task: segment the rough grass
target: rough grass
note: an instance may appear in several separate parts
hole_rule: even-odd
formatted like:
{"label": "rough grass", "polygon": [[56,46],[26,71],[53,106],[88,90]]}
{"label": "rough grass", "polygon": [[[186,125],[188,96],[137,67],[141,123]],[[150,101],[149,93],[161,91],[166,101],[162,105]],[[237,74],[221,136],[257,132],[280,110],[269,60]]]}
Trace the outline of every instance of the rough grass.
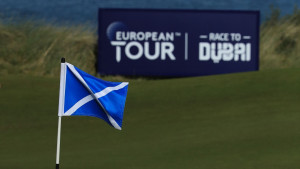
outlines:
{"label": "rough grass", "polygon": [[260,40],[261,45],[260,48],[260,69],[280,68],[295,67],[300,67],[300,11],[296,7],[293,14],[282,17],[280,17],[280,11],[277,9],[273,9],[272,13],[267,21],[263,23],[261,27]]}
{"label": "rough grass", "polygon": [[57,27],[42,23],[38,24],[33,22],[28,21],[22,23],[0,24],[0,74],[24,74],[47,75],[57,75],[60,68],[56,66],[59,62],[61,57],[67,57],[68,61],[84,69],[90,73],[96,73],[95,66],[94,67],[96,61],[95,52],[96,38],[92,31],[85,29],[82,27]]}

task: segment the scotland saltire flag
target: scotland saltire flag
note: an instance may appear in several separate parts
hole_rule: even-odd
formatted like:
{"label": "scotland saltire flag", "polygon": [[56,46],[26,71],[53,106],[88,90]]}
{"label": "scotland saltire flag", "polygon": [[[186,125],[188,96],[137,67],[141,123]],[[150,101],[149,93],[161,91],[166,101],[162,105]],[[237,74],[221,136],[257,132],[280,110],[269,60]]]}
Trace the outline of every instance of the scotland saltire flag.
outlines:
{"label": "scotland saltire flag", "polygon": [[59,103],[59,107],[58,116],[91,116],[100,118],[104,120],[109,124],[115,128],[121,130],[122,126],[122,122],[127,92],[128,86],[128,82],[108,82],[94,77],[88,74],[69,63],[61,63],[60,90]]}

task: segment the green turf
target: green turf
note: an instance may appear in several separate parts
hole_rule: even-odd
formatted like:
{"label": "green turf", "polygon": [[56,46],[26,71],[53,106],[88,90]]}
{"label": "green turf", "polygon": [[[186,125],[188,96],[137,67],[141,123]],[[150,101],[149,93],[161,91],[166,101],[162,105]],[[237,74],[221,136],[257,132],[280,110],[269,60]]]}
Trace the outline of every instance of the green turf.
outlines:
{"label": "green turf", "polygon": [[[161,80],[146,80],[136,79],[130,80],[122,131],[115,130],[100,119],[89,117],[63,117],[62,124],[61,163],[61,169],[189,169],[297,169],[300,165],[300,102],[300,69],[284,69],[279,70],[190,78],[185,78]],[[57,125],[58,90],[59,78],[8,75],[0,78],[0,169],[55,169],[55,164]]]}

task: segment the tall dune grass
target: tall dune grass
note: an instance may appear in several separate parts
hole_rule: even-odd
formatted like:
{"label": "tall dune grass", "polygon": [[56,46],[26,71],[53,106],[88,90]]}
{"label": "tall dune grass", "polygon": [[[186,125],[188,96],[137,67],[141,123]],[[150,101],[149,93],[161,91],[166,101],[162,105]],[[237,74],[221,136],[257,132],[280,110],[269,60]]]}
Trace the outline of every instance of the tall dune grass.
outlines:
{"label": "tall dune grass", "polygon": [[[84,26],[69,26],[71,27],[56,26],[49,24],[45,24],[42,22],[37,23],[28,21],[20,23],[13,22],[4,24],[0,22],[0,75],[9,74],[22,74],[49,75],[51,76],[59,74],[59,61],[61,57],[66,57],[68,61],[78,66],[84,70],[92,74],[96,74],[96,54],[97,38],[95,30],[86,29]],[[265,22],[261,24],[260,33],[260,69],[267,69],[293,67],[300,67],[300,10],[295,7],[293,14],[281,17],[279,9],[273,9],[271,14]]]}
{"label": "tall dune grass", "polygon": [[96,40],[96,36],[94,32],[83,27],[57,27],[46,24],[30,22],[22,22],[24,23],[4,24],[0,24],[0,74],[23,74],[46,75],[57,75],[60,69],[59,62],[61,57],[66,57],[68,61],[73,63],[90,73],[96,73],[95,66],[96,59],[95,54]]}
{"label": "tall dune grass", "polygon": [[296,67],[300,67],[300,10],[295,7],[293,14],[284,16],[285,17],[280,17],[280,13],[279,9],[273,9],[271,14],[267,20],[261,25],[260,38],[260,68],[263,69],[277,68]]}

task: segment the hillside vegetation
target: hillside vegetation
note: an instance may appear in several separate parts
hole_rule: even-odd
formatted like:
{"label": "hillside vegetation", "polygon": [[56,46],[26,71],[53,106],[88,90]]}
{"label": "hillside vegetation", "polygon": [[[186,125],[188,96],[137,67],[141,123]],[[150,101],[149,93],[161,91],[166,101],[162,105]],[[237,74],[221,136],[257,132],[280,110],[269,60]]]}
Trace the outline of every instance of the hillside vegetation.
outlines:
{"label": "hillside vegetation", "polygon": [[277,9],[273,9],[272,13],[266,22],[261,25],[260,34],[260,69],[280,68],[295,67],[300,67],[300,10],[295,7],[293,14],[282,17],[280,17],[280,11]]}
{"label": "hillside vegetation", "polygon": [[91,30],[86,29],[83,27],[58,27],[47,24],[30,22],[30,21],[21,23],[0,24],[0,74],[23,74],[46,75],[57,75],[60,70],[59,62],[61,57],[66,57],[68,61],[76,65],[86,71],[92,74],[96,72],[95,64],[96,60],[95,54],[96,42],[96,37]]}
{"label": "hillside vegetation", "polygon": [[[13,22],[4,24],[0,22],[0,74],[25,74],[48,75],[57,75],[59,71],[57,64],[61,57],[66,57],[68,62],[70,62],[84,70],[92,74],[96,74],[96,67],[95,67],[97,52],[97,38],[95,30],[86,29],[84,26],[73,26],[67,27],[59,26],[55,26],[48,24],[26,21],[22,23],[17,23]],[[281,17],[279,9],[273,9],[269,17],[265,22],[261,24],[260,35],[260,69],[268,69],[294,67],[300,67],[300,11],[296,7],[293,14]]]}

